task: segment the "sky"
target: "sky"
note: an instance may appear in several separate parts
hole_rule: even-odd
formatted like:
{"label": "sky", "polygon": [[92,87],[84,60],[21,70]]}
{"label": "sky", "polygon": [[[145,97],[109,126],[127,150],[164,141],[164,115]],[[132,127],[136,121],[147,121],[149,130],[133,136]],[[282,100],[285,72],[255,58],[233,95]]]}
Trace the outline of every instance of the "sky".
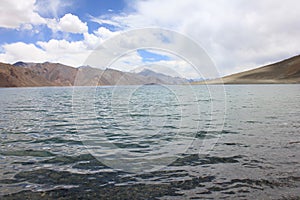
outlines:
{"label": "sky", "polygon": [[[97,48],[108,41],[113,41],[116,36],[132,30],[147,28],[159,28],[169,30],[183,35],[198,44],[206,53],[212,61],[221,76],[243,71],[291,57],[300,54],[300,0],[262,0],[258,1],[234,0],[188,0],[182,1],[164,0],[40,0],[0,0],[0,62],[13,63],[18,61],[31,62],[57,62],[75,67],[87,64],[88,57]],[[135,71],[144,66],[150,67],[157,66],[168,68],[180,75],[187,78],[197,78],[199,74],[195,73],[191,64],[174,53],[161,50],[146,49],[140,48],[121,57],[113,63],[110,67],[125,71]],[[135,41],[126,41],[125,49],[139,42],[141,38]],[[168,42],[170,38],[165,37],[163,42]],[[107,66],[94,66],[104,68]],[[148,39],[145,35],[143,39]]]}

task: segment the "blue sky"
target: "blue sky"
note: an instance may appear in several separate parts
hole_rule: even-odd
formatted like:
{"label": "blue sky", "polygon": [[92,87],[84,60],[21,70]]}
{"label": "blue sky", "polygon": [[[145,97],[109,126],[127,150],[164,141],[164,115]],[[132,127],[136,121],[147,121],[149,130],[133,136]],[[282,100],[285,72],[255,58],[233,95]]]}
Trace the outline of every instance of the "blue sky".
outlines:
{"label": "blue sky", "polygon": [[168,55],[164,55],[160,54],[157,52],[152,52],[148,50],[144,49],[140,49],[142,50],[137,50],[138,54],[142,57],[142,61],[145,62],[157,62],[163,60],[168,61],[166,60],[171,60],[171,59]]}
{"label": "blue sky", "polygon": [[[65,0],[65,4],[60,9],[58,4],[58,7],[53,12],[50,8],[47,12],[36,10],[36,11],[41,17],[48,18],[54,18],[58,19],[63,17],[66,13],[70,13],[79,17],[80,20],[86,22],[88,27],[89,27],[88,32],[91,33],[99,28],[100,26],[98,23],[91,21],[91,17],[95,17],[107,15],[112,15],[118,13],[122,13],[126,11],[126,3],[122,0],[116,0],[112,1],[104,0]],[[41,27],[36,28],[40,30],[37,34],[32,30],[23,30],[9,29],[1,27],[0,30],[1,37],[0,38],[0,44],[11,43],[20,41],[28,43],[33,43],[37,41],[47,41],[53,38],[60,39],[64,38],[64,32],[59,32],[53,35],[51,29],[44,25],[39,26]],[[77,34],[69,33],[67,38],[71,41],[81,40],[83,38],[81,34]],[[35,4],[43,6],[51,1],[37,0]],[[112,29],[116,28],[109,25],[103,24],[102,26]]]}
{"label": "blue sky", "polygon": [[[202,47],[214,63],[221,75],[229,74],[250,69],[284,59],[299,54],[300,38],[300,2],[296,0],[287,0],[283,2],[279,0],[267,0],[257,1],[235,0],[230,1],[222,0],[209,1],[205,0],[187,0],[178,2],[167,0],[84,0],[0,0],[0,62],[13,63],[20,60],[27,62],[58,62],[76,67],[84,63],[89,54],[100,44],[118,35],[130,30],[153,27],[175,31],[188,37]],[[118,69],[128,71],[144,65],[160,65],[171,68],[186,77],[197,77],[188,63],[173,55],[140,49],[124,57],[123,62],[118,62]],[[171,42],[170,38],[165,37],[163,42]]]}

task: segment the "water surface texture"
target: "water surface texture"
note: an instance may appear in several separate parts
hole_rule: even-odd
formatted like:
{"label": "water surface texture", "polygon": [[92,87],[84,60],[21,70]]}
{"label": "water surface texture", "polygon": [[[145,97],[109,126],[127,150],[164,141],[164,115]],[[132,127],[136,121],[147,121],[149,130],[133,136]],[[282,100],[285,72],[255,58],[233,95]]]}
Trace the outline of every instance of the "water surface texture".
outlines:
{"label": "water surface texture", "polygon": [[[92,88],[88,87],[76,88],[6,88],[0,89],[0,199],[180,199],[300,199],[300,194],[300,85],[225,85],[226,98],[222,95],[217,99],[212,99],[206,86],[162,86],[150,85],[131,88],[134,86],[104,87]],[[212,150],[204,155],[199,151],[204,142],[218,139]],[[221,102],[226,99],[226,113],[225,117],[222,107],[212,107],[212,101]],[[215,122],[222,127],[222,132],[213,131],[208,127]]]}

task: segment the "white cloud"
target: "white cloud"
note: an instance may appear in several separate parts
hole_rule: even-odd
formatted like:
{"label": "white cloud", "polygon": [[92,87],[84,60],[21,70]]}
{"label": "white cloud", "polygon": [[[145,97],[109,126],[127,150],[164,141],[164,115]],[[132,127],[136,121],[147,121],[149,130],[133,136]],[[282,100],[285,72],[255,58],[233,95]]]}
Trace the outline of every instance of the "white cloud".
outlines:
{"label": "white cloud", "polygon": [[164,60],[157,62],[153,64],[148,65],[150,69],[159,73],[161,73],[173,76],[174,77],[178,77],[189,78],[187,79],[193,78],[195,79],[203,76],[197,72],[195,68],[187,62],[184,60],[178,58],[174,60],[167,60],[169,61]]}
{"label": "white cloud", "polygon": [[[138,28],[142,28],[151,26],[171,29],[187,35],[196,41],[205,49],[216,64],[222,74],[234,73],[238,69],[248,69],[264,64],[280,60],[300,53],[299,47],[300,45],[300,25],[299,21],[300,17],[300,2],[297,0],[287,0],[283,2],[279,0],[267,0],[257,1],[235,0],[229,1],[225,0],[205,1],[191,0],[179,1],[172,3],[168,0],[153,0],[149,1],[136,1],[130,5],[136,10],[126,15],[125,14],[112,16],[109,20],[109,24],[116,24],[126,29]],[[103,22],[100,16],[98,22]],[[106,20],[106,16],[102,17]]]}
{"label": "white cloud", "polygon": [[[123,71],[133,71],[144,66],[150,66],[157,71],[171,75],[192,78],[196,78],[200,76],[186,61],[168,52],[147,48],[148,45],[159,45],[163,43],[161,34],[168,34],[166,33],[157,34],[157,32],[151,32],[142,30],[137,34],[132,34],[132,32],[124,32],[117,37],[108,39],[109,35],[114,35],[118,33],[109,31],[103,28],[99,28],[94,34],[84,33],[84,40],[71,42],[66,40],[60,40],[52,39],[46,42],[42,41],[38,41],[36,45],[21,43],[15,43],[4,45],[3,52],[5,53],[0,54],[0,59],[4,62],[13,63],[22,60],[26,62],[43,62],[47,61],[54,62],[59,62],[64,64],[73,66],[88,65],[95,67],[103,68],[107,67],[108,62],[112,64],[109,67]],[[146,63],[138,52],[136,47],[141,47],[145,44],[145,49],[150,52],[163,55],[168,56],[170,60],[164,60],[156,61],[150,60]],[[180,39],[178,42],[174,36],[173,39],[174,43],[167,43],[163,45],[167,48],[178,48],[178,43],[180,49]],[[101,48],[97,48],[101,42],[103,42]],[[187,47],[183,47],[183,49],[187,49]]]}
{"label": "white cloud", "polygon": [[[117,34],[101,28],[93,33],[95,34],[84,33],[84,40],[78,41],[68,41],[64,39],[60,40],[54,39],[47,41],[39,41],[34,44],[28,44],[21,42],[14,43],[2,45],[2,53],[0,54],[0,58],[1,62],[14,63],[18,61],[31,62],[60,62],[60,63],[76,67],[86,64],[86,60],[88,57],[98,45],[109,37],[109,35]],[[99,67],[105,67],[103,66],[96,66]]]}
{"label": "white cloud", "polygon": [[[101,25],[105,24],[110,25],[116,26],[117,27],[121,27],[121,26],[118,21],[117,23],[116,20],[104,19],[103,19],[104,16],[101,17],[103,18],[98,18],[94,17],[91,16],[91,21],[98,23]],[[106,16],[105,18],[107,18]]]}
{"label": "white cloud", "polygon": [[59,18],[58,16],[64,13],[65,13],[67,7],[71,7],[73,3],[72,0],[36,0],[36,5],[37,9],[36,9],[39,14],[45,17],[50,18],[55,18],[55,19]]}
{"label": "white cloud", "polygon": [[[159,27],[177,31],[190,37],[203,47],[216,64],[222,75],[248,69],[289,57],[300,53],[299,47],[300,43],[300,2],[296,0],[287,0],[283,2],[279,0],[267,0],[257,1],[235,0],[230,1],[224,0],[207,1],[189,0],[173,2],[169,0],[153,0],[149,1],[136,1],[130,2],[132,13],[111,14],[96,18],[91,16],[91,21],[115,26],[123,31],[137,28],[152,27]],[[11,62],[20,60],[29,61],[54,61],[77,66],[82,63],[92,50],[105,41],[121,32],[113,32],[103,26],[89,34],[87,24],[83,22],[77,16],[69,13],[58,19],[58,13],[62,13],[60,6],[61,0],[39,0],[35,7],[35,0],[20,1],[16,0],[1,0],[0,5],[0,27],[26,29],[37,28],[33,25],[46,24],[54,31],[60,31],[68,33],[79,33],[83,34],[84,39],[76,42],[70,42],[66,40],[51,40],[47,42],[38,42],[33,44],[17,43],[2,45],[3,52],[0,56],[1,60]],[[107,55],[112,56],[114,52],[129,49],[138,45],[143,46],[145,40],[151,41],[155,45],[157,40],[150,35],[146,34],[139,38],[133,38],[126,34],[121,41],[112,42]],[[173,67],[181,73],[191,74],[192,70],[183,70],[184,63],[180,60],[163,61],[157,64]],[[129,65],[136,66],[144,64],[139,56],[135,54],[121,60],[125,67],[129,69]],[[39,14],[51,12],[54,19],[43,19]],[[42,8],[48,1],[49,5],[43,10]],[[98,57],[94,63],[98,63]],[[183,50],[188,47],[182,46]],[[174,45],[179,44],[173,41]]]}
{"label": "white cloud", "polygon": [[19,61],[30,62],[34,61],[35,62],[43,62],[48,60],[49,56],[46,52],[41,49],[37,48],[34,44],[28,44],[21,42],[16,42],[18,43],[6,44],[2,46],[5,53],[0,54],[0,60],[4,62],[13,63]]}
{"label": "white cloud", "polygon": [[[31,62],[43,62],[47,61],[54,62],[60,62],[67,65],[76,66],[83,64],[86,58],[90,53],[90,45],[96,43],[91,40],[101,40],[95,34],[87,34],[88,30],[87,23],[83,23],[76,15],[68,14],[64,15],[60,20],[42,18],[37,12],[45,14],[46,11],[52,12],[57,11],[51,14],[56,14],[62,9],[57,9],[61,0],[47,1],[49,0],[39,0],[37,5],[35,0],[20,1],[18,0],[2,0],[0,3],[0,27],[11,28],[22,30],[32,30],[36,33],[40,27],[33,25],[46,24],[55,31],[60,31],[70,33],[82,33],[90,35],[90,37],[84,37],[84,41],[71,42],[64,40],[60,40],[52,39],[48,42],[44,41],[40,41],[29,44],[23,42],[19,42],[8,44],[2,44],[1,49],[0,58],[1,62],[13,63],[18,61]],[[63,2],[61,6],[65,5]]]}
{"label": "white cloud", "polygon": [[64,40],[59,40],[51,39],[50,41],[46,42],[37,42],[37,46],[38,45],[44,50],[51,54],[56,53],[60,54],[63,53],[76,53],[80,52],[85,49],[85,46],[82,41],[71,42]]}
{"label": "white cloud", "polygon": [[110,64],[112,65],[108,67],[119,70],[128,72],[133,71],[138,68],[144,65],[146,63],[143,63],[143,58],[136,52],[138,51],[134,51],[115,59],[113,63]]}
{"label": "white cloud", "polygon": [[130,72],[139,72],[146,68],[161,73],[169,75],[176,77],[193,78],[198,78],[202,75],[197,72],[193,66],[183,59],[169,53],[155,50],[146,50],[156,54],[161,54],[169,57],[171,60],[162,60],[145,62],[141,56],[139,55],[137,51],[133,51],[118,58],[114,61],[110,67],[111,68],[123,71]]}
{"label": "white cloud", "polygon": [[113,32],[108,29],[104,27],[100,27],[95,31],[94,32],[95,35],[100,37],[100,38],[104,39],[104,40],[114,36],[115,35],[119,33],[117,32]]}
{"label": "white cloud", "polygon": [[68,13],[69,14],[66,14],[61,18],[59,20],[53,19],[48,19],[48,27],[52,29],[55,32],[59,31],[71,33],[85,33],[88,31],[88,27],[86,21],[85,23],[81,21],[78,17],[78,16]]}
{"label": "white cloud", "polygon": [[30,24],[22,24],[20,28],[22,30],[32,30],[33,28],[34,27]]}
{"label": "white cloud", "polygon": [[[166,50],[162,52],[164,55],[168,52],[177,56],[178,51],[185,59],[191,59],[190,61],[197,66],[202,66],[201,71],[205,73],[205,77],[214,77],[219,76],[212,66],[211,61],[207,58],[202,50],[197,48],[195,44],[187,41],[179,35],[174,34],[174,32],[164,31],[157,29],[138,29],[140,30],[129,31],[125,31],[118,34],[110,39],[104,40],[102,44],[99,48],[96,48],[86,61],[85,65],[88,65],[96,67],[104,67],[117,60],[111,67],[126,71],[134,70],[134,68],[150,63],[144,62],[140,55],[134,54],[130,54],[138,49],[156,50],[161,51],[161,49]],[[189,76],[196,71],[192,68],[192,72],[187,72],[181,76]],[[85,38],[91,39],[90,41],[94,42],[92,35],[85,34]],[[182,66],[175,62],[173,63],[178,65],[169,68],[179,69]],[[152,60],[150,64],[155,64]],[[204,59],[198,60],[199,57]],[[170,61],[168,64],[172,64]]]}
{"label": "white cloud", "polygon": [[83,42],[87,47],[87,49],[91,50],[97,48],[101,43],[110,38],[120,33],[118,32],[113,32],[108,29],[104,27],[100,27],[96,30],[92,32],[94,33],[89,34],[91,33],[86,32],[83,34],[84,38]]}
{"label": "white cloud", "polygon": [[28,44],[21,42],[3,45],[4,53],[0,54],[0,58],[1,62],[14,63],[18,61],[31,62],[44,62],[48,61],[53,62],[57,62],[68,65],[76,67],[84,64],[87,57],[91,52],[87,48],[82,41],[74,42],[69,42],[65,40],[57,40],[53,39],[48,42],[37,42],[37,45],[32,44]]}
{"label": "white cloud", "polygon": [[16,0],[1,0],[0,3],[0,27],[9,28],[14,28],[12,29],[18,28],[23,24],[34,24],[32,25],[45,24],[46,20],[39,15],[36,11],[35,2],[35,0],[28,0],[24,1]]}
{"label": "white cloud", "polygon": [[84,41],[84,43],[87,47],[87,49],[91,50],[97,48],[95,47],[99,46],[100,42],[102,41],[100,37],[99,37],[94,34],[90,34],[86,32],[86,33],[83,34],[84,38],[83,43]]}

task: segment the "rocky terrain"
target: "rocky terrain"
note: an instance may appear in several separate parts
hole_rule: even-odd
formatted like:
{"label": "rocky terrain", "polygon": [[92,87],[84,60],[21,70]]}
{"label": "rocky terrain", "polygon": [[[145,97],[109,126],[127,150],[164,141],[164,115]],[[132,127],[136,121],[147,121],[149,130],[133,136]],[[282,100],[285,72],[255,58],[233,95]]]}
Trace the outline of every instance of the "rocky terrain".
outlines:
{"label": "rocky terrain", "polygon": [[[42,63],[30,63],[18,62],[12,65],[4,63],[0,63],[0,87],[24,87],[47,86],[85,86],[108,85],[128,85],[161,84],[167,84],[171,85],[188,83],[189,81],[185,79],[177,77],[173,77],[163,74],[155,72],[149,69],[145,69],[138,73],[134,73],[124,72],[112,69],[107,69],[103,70],[94,68],[87,66],[76,68],[57,63],[52,63],[48,62]],[[277,84],[285,84],[300,83],[300,55],[276,63],[239,73],[212,80],[193,82],[193,84]]]}
{"label": "rocky terrain", "polygon": [[194,84],[223,84],[221,83],[228,84],[289,84],[300,83],[300,55],[293,57],[276,63],[261,67],[251,70],[235,74],[223,77],[222,79],[217,79],[198,82]]}
{"label": "rocky terrain", "polygon": [[181,78],[168,76],[163,74],[157,73],[150,70],[145,70],[137,74],[135,73],[124,72],[112,69],[107,69],[103,70],[94,68],[88,66],[76,68],[57,63],[52,63],[48,62],[42,63],[30,63],[18,62],[12,65],[4,63],[0,63],[0,87],[24,87],[47,86],[85,86],[108,85],[132,85],[155,84],[182,84],[187,82],[187,80]]}

